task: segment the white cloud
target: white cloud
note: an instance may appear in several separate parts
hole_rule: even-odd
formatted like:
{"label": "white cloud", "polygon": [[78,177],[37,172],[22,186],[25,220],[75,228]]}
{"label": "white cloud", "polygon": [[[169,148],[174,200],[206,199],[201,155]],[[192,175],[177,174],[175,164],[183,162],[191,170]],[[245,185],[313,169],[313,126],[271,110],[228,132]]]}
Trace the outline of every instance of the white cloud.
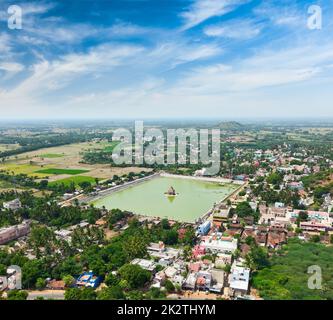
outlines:
{"label": "white cloud", "polygon": [[33,36],[23,35],[18,38],[18,40],[20,43],[32,45],[37,46],[44,45],[48,45],[49,42],[45,40]]}
{"label": "white cloud", "polygon": [[26,33],[25,37],[33,40],[32,43],[39,45],[48,45],[69,44],[73,45],[79,43],[88,38],[101,40],[105,40],[130,37],[131,36],[145,36],[149,34],[151,37],[153,34],[161,36],[162,31],[153,29],[154,28],[143,27],[129,23],[123,22],[118,22],[109,27],[94,26],[88,23],[71,23],[58,17],[51,17],[38,20],[34,18],[29,18],[24,20],[24,32]]}
{"label": "white cloud", "polygon": [[43,14],[54,8],[56,4],[55,3],[47,2],[26,2],[18,5],[22,8],[22,11],[23,15],[34,15]]}
{"label": "white cloud", "polygon": [[306,28],[306,10],[301,11],[297,7],[293,2],[288,1],[285,3],[277,6],[270,3],[264,2],[253,11],[259,17],[267,19],[275,25],[279,26],[292,27],[296,28],[297,27],[301,27]]}
{"label": "white cloud", "polygon": [[[288,100],[282,93],[293,85],[306,84],[316,79],[325,72],[326,68],[331,68],[333,59],[333,47],[326,46],[323,54],[319,49],[311,55],[305,55],[309,48],[304,46],[293,49],[282,49],[278,51],[265,51],[252,57],[238,61],[234,65],[214,64],[204,67],[197,67],[185,73],[174,82],[169,82],[164,79],[147,77],[146,80],[105,92],[93,92],[74,97],[64,103],[64,110],[68,110],[69,114],[74,117],[76,110],[83,110],[85,115],[96,116],[101,113],[119,117],[128,116],[148,115],[152,117],[165,116],[197,116],[201,114],[208,115],[212,112],[219,116],[225,111],[230,115],[238,111],[244,116],[251,114],[245,110],[251,107],[253,111],[261,115],[272,114],[272,107],[277,108],[279,102],[284,101],[288,107],[284,112],[292,105],[291,101],[304,101],[298,96]],[[277,89],[281,92],[280,100],[272,101],[264,93],[266,88]],[[298,56],[303,56],[302,60]],[[286,57],[290,58],[286,62]]]}
{"label": "white cloud", "polygon": [[147,34],[147,33],[152,31],[152,29],[145,27],[138,26],[131,23],[121,21],[116,23],[112,26],[111,27],[106,29],[105,31],[108,35],[109,36],[134,36]]}
{"label": "white cloud", "polygon": [[234,10],[239,6],[245,3],[249,2],[249,0],[195,0],[188,10],[180,14],[184,21],[183,30],[189,29],[201,23],[210,18],[224,15]]}
{"label": "white cloud", "polygon": [[0,53],[8,53],[11,49],[10,37],[9,36],[7,33],[0,33]]}
{"label": "white cloud", "polygon": [[0,70],[2,70],[11,73],[17,73],[23,70],[24,70],[24,66],[21,64],[13,62],[5,62],[1,63],[0,61]]}
{"label": "white cloud", "polygon": [[[304,36],[304,32],[292,33],[290,29],[278,34],[272,33],[270,41],[263,43],[256,40],[255,47],[236,42],[237,52],[233,51],[235,42],[226,39],[242,40],[257,37],[261,32],[266,36],[270,33],[263,31],[273,18],[275,25],[292,25],[294,14],[279,16],[267,8],[266,12],[257,10],[254,17],[241,20],[237,19],[206,26],[202,31],[211,38],[203,37],[201,33],[185,33],[165,28],[161,30],[120,21],[108,27],[102,27],[71,23],[57,18],[42,18],[46,23],[43,30],[35,27],[33,19],[27,21],[25,33],[17,33],[16,38],[0,32],[0,54],[5,57],[2,50],[10,50],[10,46],[14,47],[14,40],[24,45],[28,43],[36,45],[33,58],[39,60],[30,67],[26,66],[22,75],[28,75],[22,82],[21,73],[16,87],[0,91],[1,106],[13,106],[6,109],[14,115],[21,111],[25,114],[71,117],[82,116],[92,117],[100,114],[107,116],[150,116],[208,115],[220,115],[220,108],[231,109],[230,113],[252,107],[254,113],[271,106],[276,107],[282,102],[290,108],[293,102],[304,102],[301,95],[294,92],[294,88],[307,88],[308,97],[311,83],[330,83],[333,63],[333,48],[330,35],[323,36],[323,32]],[[245,1],[223,1],[204,0],[194,2],[183,15],[185,30],[212,17],[217,17],[229,12]],[[15,74],[22,71],[19,61],[29,61],[27,52],[21,50],[21,56],[17,56],[17,62],[8,56],[0,62],[1,74]],[[78,43],[91,36],[97,41],[105,43],[80,53]],[[145,39],[141,45],[126,44],[132,36]],[[264,96],[268,91],[275,94]],[[286,95],[289,89],[289,101]]]}
{"label": "white cloud", "polygon": [[235,21],[221,23],[209,26],[204,29],[204,33],[208,36],[213,37],[221,37],[235,39],[239,39],[244,40],[253,38],[259,35],[263,27],[263,25],[255,22],[255,21],[248,19],[241,20],[233,20]]}
{"label": "white cloud", "polygon": [[202,45],[195,48],[192,49],[194,50],[189,50],[183,54],[182,54],[177,58],[181,61],[193,61],[210,57],[215,56],[218,54],[222,53],[222,49],[219,47],[215,45]]}
{"label": "white cloud", "polygon": [[16,87],[14,89],[0,92],[0,100],[4,103],[7,101],[20,103],[21,100],[34,101],[39,98],[47,96],[52,90],[56,90],[64,87],[80,79],[84,75],[86,76],[90,74],[94,75],[98,72],[111,72],[112,69],[123,64],[132,57],[134,57],[144,49],[137,46],[115,45],[103,45],[95,48],[86,53],[67,55],[54,61],[50,61],[44,60],[34,65],[30,68],[31,75]]}
{"label": "white cloud", "polygon": [[[265,50],[251,57],[236,61],[229,66],[218,64],[211,65],[207,67],[195,68],[191,72],[187,72],[181,80],[171,90],[170,95],[175,94],[201,94],[208,95],[223,94],[229,92],[238,92],[255,90],[259,90],[268,87],[275,87],[290,84],[300,83],[314,79],[329,70],[333,61],[333,45],[327,45],[313,49],[312,47],[304,45],[299,47],[284,49],[277,51]],[[306,54],[311,51],[312,55]]]}
{"label": "white cloud", "polygon": [[50,2],[39,2],[41,3],[34,2],[30,3],[26,2],[21,4],[23,17],[22,16],[23,26],[23,31],[17,35],[16,41],[17,43],[26,42],[37,46],[42,45],[46,46],[47,45],[53,46],[58,44],[65,43],[76,44],[86,38],[94,37],[104,33],[105,29],[95,27],[88,23],[72,23],[61,17],[53,16],[42,17],[41,15],[48,12],[56,6],[56,3]]}
{"label": "white cloud", "polygon": [[53,25],[53,23],[49,24],[44,24],[43,28],[36,27],[36,24],[31,24],[23,29],[36,37],[41,41],[46,41],[51,44],[60,43],[69,43],[73,44],[82,41],[83,39],[97,35],[99,31],[95,28],[87,24],[73,24],[75,25],[68,24],[64,27],[59,27],[58,24]]}
{"label": "white cloud", "polygon": [[52,2],[46,2],[42,1],[36,2],[30,1],[32,2],[23,2],[17,3],[14,1],[5,1],[5,2],[1,8],[0,13],[0,21],[7,21],[9,15],[7,11],[10,6],[15,5],[19,6],[22,10],[22,16],[23,20],[32,16],[39,15],[41,15],[48,12],[56,6],[56,3]]}
{"label": "white cloud", "polygon": [[165,42],[159,45],[148,54],[149,64],[154,65],[167,69],[172,69],[180,65],[185,64],[191,62],[198,61],[210,58],[219,55],[223,53],[223,49],[219,46],[214,44],[202,44],[198,43],[192,44],[182,39],[177,40],[179,41],[173,41]]}

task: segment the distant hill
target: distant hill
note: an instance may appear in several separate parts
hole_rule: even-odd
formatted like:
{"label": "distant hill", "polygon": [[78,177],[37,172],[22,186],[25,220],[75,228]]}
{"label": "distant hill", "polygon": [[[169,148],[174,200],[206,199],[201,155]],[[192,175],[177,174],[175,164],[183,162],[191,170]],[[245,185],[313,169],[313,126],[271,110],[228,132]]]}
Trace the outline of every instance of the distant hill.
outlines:
{"label": "distant hill", "polygon": [[235,121],[228,121],[226,122],[222,122],[218,125],[221,130],[239,130],[244,128],[245,127],[241,124]]}

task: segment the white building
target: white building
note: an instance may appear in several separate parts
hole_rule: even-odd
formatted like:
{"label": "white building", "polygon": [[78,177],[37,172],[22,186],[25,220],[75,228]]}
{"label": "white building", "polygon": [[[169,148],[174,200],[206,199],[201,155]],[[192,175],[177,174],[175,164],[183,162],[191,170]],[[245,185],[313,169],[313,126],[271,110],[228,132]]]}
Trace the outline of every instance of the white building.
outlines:
{"label": "white building", "polygon": [[216,233],[212,235],[200,238],[202,239],[200,246],[204,247],[206,251],[209,251],[215,253],[233,253],[235,252],[237,248],[238,240],[234,238],[224,237],[223,238],[221,233]]}
{"label": "white building", "polygon": [[165,247],[164,243],[162,242],[158,242],[160,243],[150,243],[147,249],[148,252],[151,257],[154,257],[162,259],[162,261],[169,261],[174,260],[180,256],[182,252],[182,250],[173,248],[171,247]]}
{"label": "white building", "polygon": [[57,237],[64,240],[68,242],[71,242],[71,237],[72,231],[64,229],[60,229],[62,230],[57,230],[54,232]]}
{"label": "white building", "polygon": [[285,204],[281,202],[275,202],[274,206],[276,207],[274,208],[284,208],[285,206]]}
{"label": "white building", "polygon": [[183,289],[188,290],[195,290],[197,278],[197,274],[195,273],[189,273],[184,283],[183,284]]}
{"label": "white building", "polygon": [[299,215],[302,211],[307,213],[308,217],[308,219],[310,222],[314,222],[319,223],[326,226],[328,228],[332,227],[333,220],[329,213],[324,211],[320,211],[302,210],[294,210],[290,212],[289,211],[287,215],[289,219],[297,219]]}
{"label": "white building", "polygon": [[63,195],[63,199],[66,200],[70,199],[70,198],[74,197],[74,194],[72,193],[66,193]]}
{"label": "white building", "polygon": [[230,289],[232,289],[235,296],[247,294],[249,289],[250,273],[250,269],[235,264],[232,268],[229,277],[229,283]]}
{"label": "white building", "polygon": [[152,260],[140,259],[134,259],[131,263],[131,264],[138,265],[143,269],[148,270],[146,271],[154,272],[156,268],[156,264]]}
{"label": "white building", "polygon": [[257,211],[258,205],[256,202],[249,202],[249,204],[251,208],[253,211]]}

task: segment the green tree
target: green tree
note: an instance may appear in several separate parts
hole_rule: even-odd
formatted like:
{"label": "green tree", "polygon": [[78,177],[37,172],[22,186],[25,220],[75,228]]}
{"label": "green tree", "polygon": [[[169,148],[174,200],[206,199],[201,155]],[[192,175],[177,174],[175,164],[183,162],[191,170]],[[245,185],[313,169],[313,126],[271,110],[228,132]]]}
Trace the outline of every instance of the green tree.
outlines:
{"label": "green tree", "polygon": [[263,248],[256,245],[253,245],[250,251],[245,257],[246,264],[250,269],[255,270],[259,270],[269,265],[267,250]]}
{"label": "green tree", "polygon": [[41,290],[45,288],[46,284],[46,280],[42,278],[38,278],[36,282],[36,289]]}
{"label": "green tree", "polygon": [[65,292],[65,300],[95,300],[96,298],[96,292],[91,288],[67,288]]}
{"label": "green tree", "polygon": [[165,298],[165,293],[160,290],[159,288],[154,287],[152,288],[148,291],[146,295],[148,299],[161,299]]}
{"label": "green tree", "polygon": [[237,205],[236,210],[237,215],[241,218],[249,216],[253,216],[254,214],[254,212],[248,202],[242,202]]}
{"label": "green tree", "polygon": [[151,273],[148,271],[141,268],[140,266],[131,264],[126,264],[119,269],[119,274],[121,278],[121,279],[126,280],[131,290],[132,289],[137,289],[142,287],[149,281],[151,277]]}
{"label": "green tree", "polygon": [[48,184],[48,180],[41,180],[39,184],[39,189],[43,190],[47,189]]}
{"label": "green tree", "polygon": [[165,244],[170,245],[174,245],[178,243],[178,232],[176,230],[172,229],[171,230],[167,230],[164,235],[163,239],[165,243]]}
{"label": "green tree", "polygon": [[53,245],[54,245],[55,237],[54,233],[48,228],[44,226],[34,226],[31,231],[29,239],[29,245],[33,248],[35,255],[36,253],[37,258],[40,258],[42,253],[40,248],[44,248],[44,254],[51,254]]}
{"label": "green tree", "polygon": [[167,291],[169,292],[173,292],[175,291],[175,287],[173,283],[169,280],[168,279],[166,280],[164,285]]}
{"label": "green tree", "polygon": [[64,294],[65,300],[80,300],[81,294],[81,289],[77,288],[67,288],[65,291],[65,296]]}
{"label": "green tree", "polygon": [[75,280],[73,276],[69,275],[65,275],[62,279],[64,282],[66,287],[71,287],[75,282]]}
{"label": "green tree", "polygon": [[118,285],[119,281],[119,278],[111,273],[110,273],[106,276],[105,281],[106,285],[110,286],[114,286]]}
{"label": "green tree", "polygon": [[28,297],[28,292],[23,290],[9,290],[7,294],[7,299],[10,300],[26,300]]}
{"label": "green tree", "polygon": [[193,227],[189,227],[186,231],[184,235],[184,237],[182,241],[185,245],[188,245],[193,246],[196,240],[196,238],[195,231]]}
{"label": "green tree", "polygon": [[319,243],[320,241],[320,236],[318,235],[313,235],[310,239],[311,242]]}
{"label": "green tree", "polygon": [[4,264],[2,264],[0,263],[0,276],[5,276],[7,271],[6,272],[7,268]]}
{"label": "green tree", "polygon": [[308,219],[308,213],[305,211],[300,211],[299,214],[298,219],[301,221],[307,221]]}
{"label": "green tree", "polygon": [[98,291],[97,298],[99,300],[120,300],[125,299],[125,295],[122,289],[118,286],[111,286],[113,287],[103,288],[99,293]]}
{"label": "green tree", "polygon": [[144,240],[141,236],[135,235],[134,236],[130,236],[123,245],[123,249],[124,251],[127,255],[129,260],[131,260],[135,258],[143,258],[147,253],[146,245],[147,246],[145,239]]}
{"label": "green tree", "polygon": [[270,184],[277,185],[279,185],[283,180],[283,175],[275,172],[273,173],[272,173],[268,176],[266,181]]}
{"label": "green tree", "polygon": [[79,186],[84,190],[91,188],[91,183],[88,181],[83,181],[79,183]]}
{"label": "green tree", "polygon": [[43,261],[41,260],[35,259],[37,260],[30,260],[23,264],[22,267],[22,283],[24,288],[31,288],[35,286],[38,278],[47,278],[48,274],[47,267]]}
{"label": "green tree", "polygon": [[[333,247],[324,245],[319,243],[307,242],[295,238],[288,240],[288,244],[284,246],[270,257],[270,265],[254,273],[252,279],[253,287],[259,290],[260,296],[266,300],[278,300],[282,299],[297,300],[312,300],[316,299],[331,300],[333,296],[332,282],[333,274],[330,270],[333,262]],[[320,266],[322,270],[322,289],[314,290],[308,287],[309,274],[307,273],[309,266],[314,264]]]}
{"label": "green tree", "polygon": [[136,290],[132,290],[127,293],[127,295],[128,299],[133,300],[143,300],[143,295],[142,291]]}
{"label": "green tree", "polygon": [[168,219],[165,218],[161,220],[161,227],[165,230],[171,229],[170,228],[170,227]]}
{"label": "green tree", "polygon": [[246,236],[245,243],[250,246],[255,244],[255,240],[252,236],[248,236],[247,238]]}

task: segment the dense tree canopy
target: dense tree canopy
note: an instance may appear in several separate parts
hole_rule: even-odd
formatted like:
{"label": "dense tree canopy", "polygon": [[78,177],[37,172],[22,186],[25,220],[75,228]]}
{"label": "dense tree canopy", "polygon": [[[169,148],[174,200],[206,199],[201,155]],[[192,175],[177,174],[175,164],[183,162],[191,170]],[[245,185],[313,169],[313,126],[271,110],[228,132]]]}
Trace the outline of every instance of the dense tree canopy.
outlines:
{"label": "dense tree canopy", "polygon": [[[312,242],[304,243],[296,239],[292,239],[281,251],[273,255],[270,261],[270,266],[258,271],[253,278],[253,286],[258,289],[261,296],[265,299],[294,299],[298,300],[311,299],[332,299],[333,295],[333,247],[328,247],[321,244]],[[314,265],[319,266],[322,272],[322,289],[313,290],[308,287],[309,276],[313,275],[308,273],[309,267]]]}
{"label": "dense tree canopy", "polygon": [[127,282],[130,289],[136,289],[141,288],[149,281],[151,277],[151,273],[141,268],[140,266],[131,264],[126,264],[119,269],[119,274],[122,280],[124,280]]}
{"label": "dense tree canopy", "polygon": [[238,216],[239,217],[243,218],[244,217],[250,216],[254,214],[254,212],[248,202],[242,202],[238,204],[236,208],[236,212]]}

